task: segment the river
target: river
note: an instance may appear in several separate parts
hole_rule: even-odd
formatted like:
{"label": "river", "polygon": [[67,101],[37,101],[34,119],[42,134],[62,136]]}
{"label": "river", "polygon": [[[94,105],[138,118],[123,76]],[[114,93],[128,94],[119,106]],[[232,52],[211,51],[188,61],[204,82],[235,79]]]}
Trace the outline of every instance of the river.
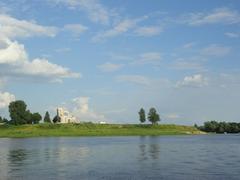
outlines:
{"label": "river", "polygon": [[145,136],[123,137],[68,137],[46,138],[24,138],[20,139],[14,138],[0,138],[0,180],[13,180],[17,179],[30,180],[49,180],[55,179],[59,180],[72,179],[115,179],[113,180],[122,179],[134,179],[138,180],[145,179],[163,179],[176,180],[198,179],[223,180],[240,179],[240,135],[198,135],[190,136]]}

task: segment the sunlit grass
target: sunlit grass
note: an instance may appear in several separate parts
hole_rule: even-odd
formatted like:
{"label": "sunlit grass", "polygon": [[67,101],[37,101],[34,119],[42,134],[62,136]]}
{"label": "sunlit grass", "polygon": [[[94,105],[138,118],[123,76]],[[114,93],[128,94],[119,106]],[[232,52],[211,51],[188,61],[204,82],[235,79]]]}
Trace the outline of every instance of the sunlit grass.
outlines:
{"label": "sunlit grass", "polygon": [[193,127],[189,126],[171,125],[151,125],[129,124],[102,124],[84,123],[79,124],[48,124],[26,125],[17,126],[3,125],[0,126],[0,137],[39,137],[44,136],[48,137],[61,136],[125,136],[146,135],[173,135],[196,134],[202,134],[202,132]]}

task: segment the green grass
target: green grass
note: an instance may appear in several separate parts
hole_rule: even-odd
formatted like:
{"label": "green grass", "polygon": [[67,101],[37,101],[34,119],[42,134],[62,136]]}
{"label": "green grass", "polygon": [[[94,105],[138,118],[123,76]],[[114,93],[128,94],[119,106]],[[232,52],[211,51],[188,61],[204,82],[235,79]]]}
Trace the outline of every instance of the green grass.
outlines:
{"label": "green grass", "polygon": [[83,123],[80,124],[48,124],[26,125],[15,126],[11,125],[0,125],[0,137],[46,137],[69,136],[124,136],[147,135],[152,135],[150,136],[159,135],[173,135],[200,134],[204,133],[191,126],[169,125],[153,125],[121,124],[120,125],[114,124],[103,124]]}

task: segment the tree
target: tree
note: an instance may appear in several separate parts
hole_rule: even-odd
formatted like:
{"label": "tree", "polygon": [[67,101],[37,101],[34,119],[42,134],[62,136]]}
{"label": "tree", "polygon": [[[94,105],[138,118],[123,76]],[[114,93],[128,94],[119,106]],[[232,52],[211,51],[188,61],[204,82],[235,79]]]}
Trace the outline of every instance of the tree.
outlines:
{"label": "tree", "polygon": [[13,124],[17,125],[21,124],[25,124],[28,123],[29,119],[29,111],[26,111],[27,106],[24,101],[18,100],[16,101],[14,101],[9,104],[9,110],[11,121]]}
{"label": "tree", "polygon": [[3,123],[9,123],[8,119],[4,118],[3,119]]}
{"label": "tree", "polygon": [[33,113],[31,116],[32,123],[34,124],[38,124],[39,122],[42,118],[40,114],[38,113]]}
{"label": "tree", "polygon": [[58,115],[56,115],[53,119],[53,123],[61,122],[60,121],[60,119]]}
{"label": "tree", "polygon": [[145,111],[142,107],[138,113],[139,115],[139,119],[141,123],[144,123],[146,120]]}
{"label": "tree", "polygon": [[0,123],[3,123],[3,119],[0,115]]}
{"label": "tree", "polygon": [[3,123],[9,123],[8,119],[4,118],[3,119]]}
{"label": "tree", "polygon": [[218,128],[218,123],[215,121],[208,121],[204,123],[204,128],[206,132],[216,132]]}
{"label": "tree", "polygon": [[32,115],[33,115],[28,109],[25,113],[26,123],[29,124],[33,124]]}
{"label": "tree", "polygon": [[44,119],[44,123],[51,123],[51,121],[50,116],[48,110],[45,114]]}
{"label": "tree", "polygon": [[150,108],[148,115],[148,120],[153,124],[157,124],[158,121],[160,121],[160,117],[155,108]]}

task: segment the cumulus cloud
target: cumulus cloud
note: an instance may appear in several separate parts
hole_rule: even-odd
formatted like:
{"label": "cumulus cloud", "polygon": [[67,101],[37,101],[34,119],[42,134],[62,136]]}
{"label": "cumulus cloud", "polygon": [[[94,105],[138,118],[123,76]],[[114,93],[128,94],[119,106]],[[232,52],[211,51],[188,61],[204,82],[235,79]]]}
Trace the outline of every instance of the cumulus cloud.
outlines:
{"label": "cumulus cloud", "polygon": [[0,33],[1,37],[6,37],[11,39],[18,38],[23,38],[35,36],[45,36],[54,37],[56,34],[58,30],[56,27],[44,26],[39,25],[35,22],[31,21],[21,20],[16,19],[6,14],[0,14]]}
{"label": "cumulus cloud", "polygon": [[183,77],[185,78],[181,81],[178,81],[176,85],[176,87],[202,87],[208,85],[208,79],[204,77],[204,76],[200,74],[197,74],[195,75]]}
{"label": "cumulus cloud", "polygon": [[113,72],[118,70],[124,66],[123,64],[115,64],[107,62],[108,63],[105,63],[101,65],[98,66],[99,69],[104,72]]}
{"label": "cumulus cloud", "polygon": [[96,112],[93,110],[89,108],[89,97],[78,97],[73,99],[74,107],[72,111],[73,115],[79,119],[81,121],[94,121],[92,122],[106,121],[106,119],[104,115]]}
{"label": "cumulus cloud", "polygon": [[51,3],[60,4],[67,6],[69,9],[76,10],[80,10],[85,12],[91,21],[98,23],[104,24],[108,24],[109,23],[109,19],[112,13],[97,0],[47,0]]}
{"label": "cumulus cloud", "polygon": [[1,71],[0,76],[3,77],[20,78],[18,77],[38,78],[47,80],[52,82],[53,81],[60,81],[64,78],[73,78],[80,77],[80,74],[71,72],[69,69],[56,64],[54,64],[50,62],[46,59],[40,59],[38,58],[31,61],[29,59],[26,51],[25,50],[24,45],[20,44],[16,41],[12,41],[8,39],[0,39],[0,44],[4,44],[0,50],[0,69]]}
{"label": "cumulus cloud", "polygon": [[202,55],[212,56],[221,57],[226,55],[230,53],[231,49],[230,47],[220,45],[216,44],[212,44],[207,47],[202,49],[201,52]]}
{"label": "cumulus cloud", "polygon": [[24,45],[20,44],[16,41],[12,41],[8,39],[4,38],[6,39],[0,39],[1,48],[0,51],[0,64],[20,64],[26,61],[27,61],[28,57],[26,52],[24,48]]}
{"label": "cumulus cloud", "polygon": [[0,109],[8,107],[8,106],[10,102],[15,101],[15,99],[16,99],[14,95],[8,92],[1,92],[0,90]]}
{"label": "cumulus cloud", "polygon": [[137,28],[136,27],[135,33],[137,34],[135,35],[142,36],[147,36],[147,37],[159,35],[163,30],[161,27],[157,26],[145,26]]}
{"label": "cumulus cloud", "polygon": [[240,13],[237,11],[233,9],[225,8],[219,8],[215,9],[210,12],[191,13],[184,16],[182,22],[186,23],[193,26],[198,26],[208,24],[235,24],[240,22]]}
{"label": "cumulus cloud", "polygon": [[25,49],[24,45],[15,40],[17,38],[25,38],[39,36],[45,36],[54,37],[58,31],[56,27],[44,26],[38,25],[36,22],[17,19],[5,14],[0,14],[0,78],[5,80],[5,82],[8,78],[19,79],[26,79],[43,80],[51,82],[60,82],[64,78],[73,78],[80,77],[80,74],[71,72],[69,69],[53,63],[49,62],[49,60],[37,58],[32,60],[29,59],[28,54]]}
{"label": "cumulus cloud", "polygon": [[51,63],[46,59],[33,59],[35,60],[25,62],[22,67],[22,68],[19,72],[29,75],[39,76],[43,76],[56,79],[67,78],[69,77],[76,78],[80,76],[78,73],[72,73],[69,69],[56,64]]}

